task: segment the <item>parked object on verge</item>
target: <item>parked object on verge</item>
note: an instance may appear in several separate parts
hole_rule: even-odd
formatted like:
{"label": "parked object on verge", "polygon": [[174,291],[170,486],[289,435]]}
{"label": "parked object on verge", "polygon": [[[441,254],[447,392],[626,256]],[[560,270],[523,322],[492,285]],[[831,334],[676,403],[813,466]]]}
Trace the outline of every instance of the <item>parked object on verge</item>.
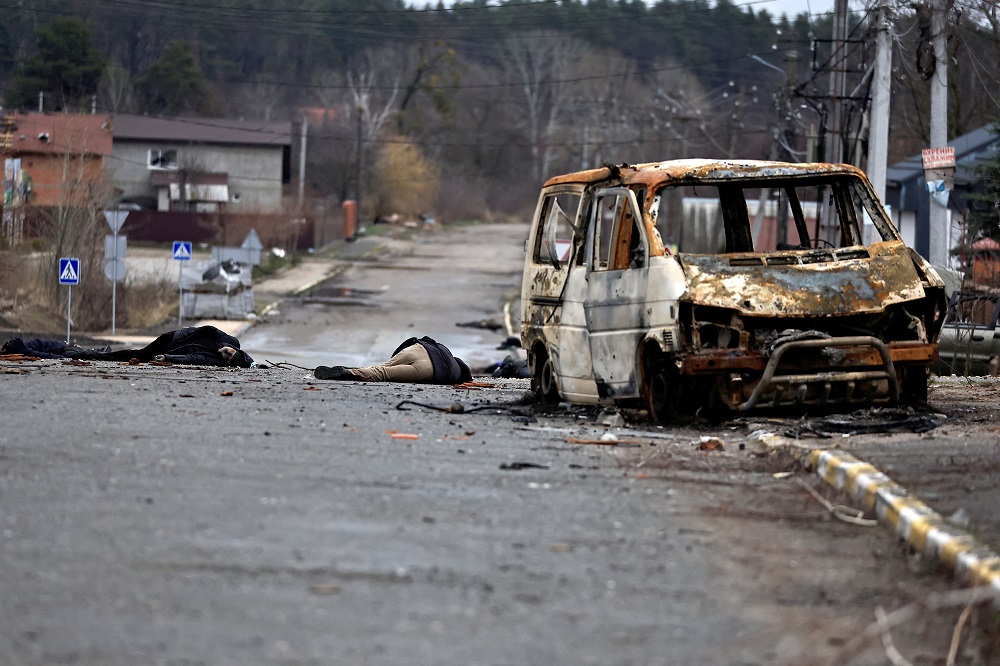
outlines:
{"label": "parked object on verge", "polygon": [[192,319],[201,318],[244,319],[254,313],[255,299],[252,283],[252,265],[229,259],[204,262],[187,262],[181,268],[180,278],[183,297],[184,317]]}
{"label": "parked object on verge", "polygon": [[[706,407],[730,412],[766,407],[844,407],[926,401],[928,368],[937,362],[938,340],[945,311],[944,283],[932,267],[903,242],[862,171],[849,165],[737,161],[682,160],[648,164],[612,166],[552,178],[543,185],[530,233],[522,286],[522,343],[531,366],[535,391],[544,400],[646,407],[659,422]],[[865,243],[863,229],[870,225],[873,242]]]}
{"label": "parked object on verge", "polygon": [[314,371],[314,377],[323,380],[341,380],[449,384],[457,384],[472,380],[472,374],[465,362],[454,356],[446,346],[429,337],[425,336],[420,338],[411,337],[398,346],[389,360],[379,365],[354,368],[339,366],[318,366]]}
{"label": "parked object on verge", "polygon": [[947,317],[941,331],[940,346],[940,361],[937,367],[938,375],[998,375],[998,356],[1000,352],[1000,330],[996,327],[1000,316],[1000,294],[970,291],[956,291],[949,301]]}

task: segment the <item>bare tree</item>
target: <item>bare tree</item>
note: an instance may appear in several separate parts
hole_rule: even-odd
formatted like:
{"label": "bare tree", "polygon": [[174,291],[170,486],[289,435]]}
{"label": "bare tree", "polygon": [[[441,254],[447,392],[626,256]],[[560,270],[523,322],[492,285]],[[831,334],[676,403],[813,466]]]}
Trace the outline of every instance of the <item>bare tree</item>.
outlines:
{"label": "bare tree", "polygon": [[284,102],[282,87],[275,82],[273,76],[262,74],[255,77],[253,82],[245,84],[240,87],[240,114],[264,121],[269,121],[278,116],[276,112]]}
{"label": "bare tree", "polygon": [[651,87],[653,92],[649,100],[649,104],[654,131],[659,134],[665,145],[665,152],[672,157],[687,157],[704,156],[718,150],[724,152],[716,143],[713,133],[719,125],[716,99],[720,93],[714,95],[705,90],[695,77],[669,60],[657,61]]}
{"label": "bare tree", "polygon": [[398,61],[392,48],[377,51],[367,50],[351,65],[347,75],[347,83],[353,107],[357,138],[355,147],[356,167],[356,178],[355,193],[361,207],[362,201],[362,188],[368,163],[369,145],[378,138],[381,131],[396,109],[396,100],[399,90],[399,74],[393,72]]}
{"label": "bare tree", "polygon": [[113,198],[113,187],[92,147],[87,145],[87,133],[67,127],[58,143],[63,150],[60,161],[61,183],[54,204],[38,210],[39,234],[47,244],[47,252],[43,252],[43,259],[38,265],[39,275],[36,283],[43,286],[41,297],[50,309],[55,310],[66,295],[60,287],[54,266],[60,257],[76,257],[80,259],[81,283],[87,286],[74,301],[74,321],[78,326],[91,327],[101,319],[105,306],[110,307],[110,285],[103,277],[103,237],[107,229],[103,214]]}
{"label": "bare tree", "polygon": [[400,87],[400,78],[398,73],[393,73],[398,67],[398,55],[391,47],[378,51],[366,50],[358,60],[354,62],[347,74],[348,89],[363,133],[363,138],[368,141],[374,141],[396,108],[396,101]]}
{"label": "bare tree", "polygon": [[524,101],[523,111],[532,164],[531,172],[534,180],[539,181],[548,172],[554,149],[549,141],[560,122],[564,110],[570,102],[571,72],[583,49],[580,43],[568,36],[550,31],[535,31],[509,38],[504,42],[503,49],[508,76],[520,91]]}
{"label": "bare tree", "polygon": [[136,102],[134,88],[131,78],[127,70],[119,64],[113,63],[106,67],[98,89],[99,95],[104,108],[109,112],[130,113],[136,111]]}
{"label": "bare tree", "polygon": [[316,103],[323,109],[334,109],[344,104],[347,98],[344,81],[345,77],[343,73],[337,70],[327,69],[321,69],[312,76],[311,93]]}
{"label": "bare tree", "polygon": [[567,74],[575,81],[566,89],[572,100],[572,121],[569,126],[573,133],[574,149],[573,168],[590,169],[607,162],[639,162],[643,153],[645,140],[655,138],[647,133],[648,120],[643,117],[645,97],[636,75],[634,63],[616,52],[581,49],[579,58]]}

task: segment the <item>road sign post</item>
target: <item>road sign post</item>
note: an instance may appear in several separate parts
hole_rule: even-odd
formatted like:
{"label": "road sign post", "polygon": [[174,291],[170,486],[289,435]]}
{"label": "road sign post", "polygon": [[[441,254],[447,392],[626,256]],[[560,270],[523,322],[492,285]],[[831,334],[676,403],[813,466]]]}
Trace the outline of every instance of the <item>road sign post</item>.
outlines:
{"label": "road sign post", "polygon": [[182,262],[191,260],[192,248],[192,243],[188,241],[173,241],[173,259],[179,262],[178,284],[179,298],[178,327],[182,327],[183,315],[183,309]]}
{"label": "road sign post", "polygon": [[[106,265],[105,274],[112,282],[112,320],[111,333],[115,335],[116,321],[116,290],[117,282],[124,277],[124,265],[119,266],[120,261],[119,252],[118,234],[128,215],[128,211],[110,210],[103,213],[113,233],[113,253],[111,257],[106,250],[106,258],[112,260]],[[124,257],[123,251],[120,258]]]}
{"label": "road sign post", "polygon": [[71,314],[72,292],[72,286],[79,283],[80,275],[79,258],[60,258],[59,261],[58,273],[59,283],[68,286],[67,315],[67,325],[66,344],[70,344],[71,336]]}

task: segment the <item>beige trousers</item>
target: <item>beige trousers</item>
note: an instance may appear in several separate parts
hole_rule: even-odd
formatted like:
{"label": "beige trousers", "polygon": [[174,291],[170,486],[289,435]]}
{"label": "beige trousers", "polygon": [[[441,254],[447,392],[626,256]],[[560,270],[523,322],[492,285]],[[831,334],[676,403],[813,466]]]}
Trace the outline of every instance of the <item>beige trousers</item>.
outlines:
{"label": "beige trousers", "polygon": [[434,376],[433,366],[426,350],[418,343],[405,348],[385,362],[379,365],[351,369],[351,373],[367,381],[421,383],[432,381]]}

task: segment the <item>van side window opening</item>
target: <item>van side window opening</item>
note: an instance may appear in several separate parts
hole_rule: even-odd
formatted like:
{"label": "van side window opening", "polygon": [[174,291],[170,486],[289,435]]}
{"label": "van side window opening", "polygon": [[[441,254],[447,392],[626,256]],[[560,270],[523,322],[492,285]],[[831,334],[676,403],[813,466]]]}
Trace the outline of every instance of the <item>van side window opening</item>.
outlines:
{"label": "van side window opening", "polygon": [[603,196],[596,201],[597,213],[597,219],[595,229],[594,247],[595,249],[593,270],[606,270],[610,268],[613,248],[613,233],[616,220],[621,215],[622,203],[621,196]]}
{"label": "van side window opening", "polygon": [[593,270],[619,270],[642,267],[646,264],[647,245],[642,229],[642,220],[638,218],[626,194],[608,194],[598,198],[596,202],[598,217],[595,227]]}
{"label": "van side window opening", "polygon": [[536,262],[549,264],[559,267],[568,262],[572,255],[577,233],[575,222],[581,199],[580,195],[572,193],[552,194],[544,200],[540,218],[542,227],[536,243],[534,258]]}

